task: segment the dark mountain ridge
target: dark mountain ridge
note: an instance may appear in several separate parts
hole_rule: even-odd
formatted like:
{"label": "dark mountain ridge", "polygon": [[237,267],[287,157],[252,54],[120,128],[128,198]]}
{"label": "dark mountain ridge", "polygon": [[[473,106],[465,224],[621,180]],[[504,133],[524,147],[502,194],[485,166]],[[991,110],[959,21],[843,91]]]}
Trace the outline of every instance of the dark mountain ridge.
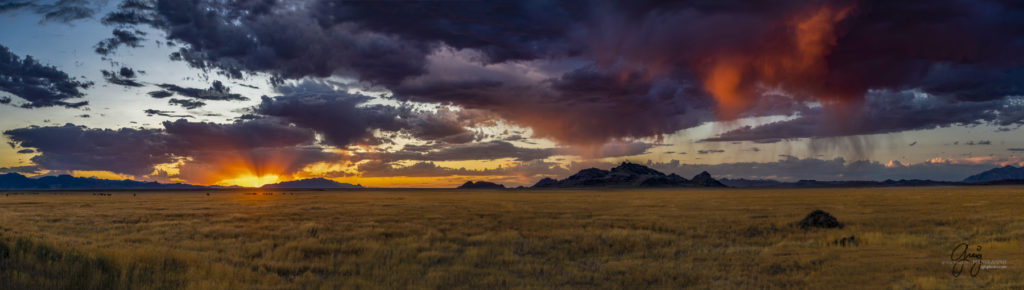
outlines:
{"label": "dark mountain ridge", "polygon": [[707,172],[703,172],[690,180],[673,173],[668,175],[643,165],[624,162],[622,164],[609,170],[604,170],[596,168],[585,169],[562,180],[557,180],[550,178],[545,178],[537,182],[532,188],[568,188],[591,187],[622,187],[626,188],[633,187],[727,187],[714,179]]}
{"label": "dark mountain ridge", "polygon": [[342,183],[323,178],[312,178],[310,179],[306,179],[282,182],[274,184],[269,184],[261,186],[261,188],[272,189],[340,189],[365,188],[359,184],[354,185],[347,183]]}
{"label": "dark mountain ridge", "polygon": [[473,181],[468,181],[456,189],[504,189],[505,187],[504,185],[485,181],[478,181],[474,183]]}
{"label": "dark mountain ridge", "polygon": [[[1024,184],[1024,168],[1008,166],[993,169],[968,177],[963,182],[923,180],[847,181],[832,181],[802,180],[795,182],[785,182],[767,179],[714,179],[705,171],[689,180],[675,174],[666,174],[642,165],[630,163],[623,163],[609,170],[593,168],[583,170],[563,180],[548,178],[541,179],[531,188],[570,188],[581,187],[585,188],[608,187],[708,187],[765,188],[801,188],[933,186],[988,185],[1009,185]],[[0,190],[117,190],[121,189],[142,190],[176,190],[237,188],[218,186],[204,186],[176,183],[170,184],[129,180],[110,180],[94,178],[74,177],[69,175],[47,176],[32,178],[13,172],[0,175]],[[363,188],[362,186],[343,183],[321,178],[313,178],[265,185],[261,188],[276,189],[319,189],[342,188]],[[469,182],[469,188],[505,188],[501,185],[488,182]]]}
{"label": "dark mountain ridge", "polygon": [[[170,184],[129,180],[111,180],[94,178],[74,177],[69,175],[47,176],[32,178],[16,173],[0,174],[0,190],[176,190],[242,188],[238,186],[203,186],[178,183]],[[260,188],[277,189],[314,189],[361,188],[363,186],[337,182],[321,178],[315,178],[264,185]]]}
{"label": "dark mountain ridge", "polygon": [[971,183],[980,182],[989,182],[1007,180],[1024,180],[1024,167],[1016,167],[1007,165],[999,168],[994,168],[966,178],[962,181]]}
{"label": "dark mountain ridge", "polygon": [[110,180],[94,178],[73,177],[69,175],[49,176],[45,176],[37,178],[30,178],[17,173],[7,173],[0,176],[0,190],[69,190],[92,189],[191,189],[222,188],[224,187],[209,187],[177,183],[173,184],[166,184],[155,182],[143,182],[131,180]]}

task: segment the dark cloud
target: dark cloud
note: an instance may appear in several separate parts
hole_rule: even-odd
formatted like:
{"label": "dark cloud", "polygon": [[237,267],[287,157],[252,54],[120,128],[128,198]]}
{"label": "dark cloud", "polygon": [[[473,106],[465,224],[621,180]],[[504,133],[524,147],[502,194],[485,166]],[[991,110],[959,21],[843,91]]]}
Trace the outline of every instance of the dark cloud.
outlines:
{"label": "dark cloud", "polygon": [[326,143],[342,147],[355,143],[374,144],[378,143],[373,135],[373,130],[396,131],[401,128],[398,118],[398,108],[382,105],[358,106],[368,101],[369,97],[341,92],[325,92],[323,93],[305,93],[274,97],[263,97],[261,102],[256,109],[257,113],[284,119],[303,127],[315,130],[323,135]]}
{"label": "dark cloud", "polygon": [[242,101],[249,100],[249,98],[236,94],[230,93],[230,88],[224,86],[222,82],[218,81],[214,81],[209,89],[204,89],[192,88],[186,87],[182,87],[172,84],[162,84],[157,85],[166,91],[161,91],[151,92],[150,95],[155,98],[162,98],[168,96],[166,93],[169,91],[181,96],[204,100],[233,100]]}
{"label": "dark cloud", "polygon": [[406,113],[404,117],[409,120],[403,125],[411,135],[420,139],[427,140],[439,140],[446,143],[466,143],[474,140],[475,134],[469,131],[465,128],[470,123],[463,115],[443,107],[433,112],[421,112],[417,114],[412,114]]}
{"label": "dark cloud", "polygon": [[969,141],[964,144],[966,145],[991,145],[991,141],[987,140],[980,140],[976,142],[974,141]]}
{"label": "dark cloud", "polygon": [[586,158],[602,158],[617,157],[641,155],[647,153],[649,149],[658,145],[642,142],[631,141],[629,142],[611,142],[596,146],[582,146],[564,147],[557,150],[558,155],[571,155],[580,156]]}
{"label": "dark cloud", "polygon": [[33,0],[2,0],[0,3],[0,13],[6,12],[19,9],[27,9],[43,16],[43,21],[70,22],[70,21],[92,17],[99,7],[93,1],[77,0],[39,1]]}
{"label": "dark cloud", "polygon": [[1016,152],[1020,152],[1024,151],[1024,148],[1008,148],[1007,150]]}
{"label": "dark cloud", "polygon": [[245,174],[261,176],[265,174],[292,174],[313,163],[340,159],[336,154],[328,152],[313,144],[315,139],[313,131],[268,119],[246,121],[224,124],[180,120],[162,122],[164,129],[94,129],[70,124],[50,127],[30,127],[5,131],[4,135],[18,147],[33,150],[39,153],[31,159],[38,167],[49,170],[103,170],[140,177],[153,173],[155,165],[178,162],[184,162],[181,168],[181,177],[192,182],[207,184]]}
{"label": "dark cloud", "polygon": [[420,145],[410,144],[391,152],[379,152],[354,155],[354,160],[374,160],[382,162],[407,161],[452,161],[511,159],[522,162],[540,161],[556,155],[582,156],[588,158],[605,158],[640,155],[645,153],[655,145],[641,142],[610,143],[594,148],[581,147],[529,148],[520,147],[508,142],[499,140],[461,144],[447,144],[439,143],[431,145]]}
{"label": "dark cloud", "polygon": [[153,91],[148,93],[151,97],[156,98],[165,98],[170,97],[174,95],[172,92],[164,90],[159,90],[161,91]]}
{"label": "dark cloud", "polygon": [[[454,103],[466,108],[486,112],[493,118],[501,118],[513,124],[531,128],[535,137],[550,138],[562,143],[584,146],[595,146],[611,141],[668,134],[713,120],[712,102],[690,83],[671,80],[646,81],[641,73],[631,73],[622,81],[618,71],[585,66],[557,79],[531,80],[519,75],[514,65],[484,65],[472,59],[480,57],[464,52],[443,52],[430,57],[428,75],[406,80],[399,86],[392,88],[398,98],[424,102]],[[459,77],[470,79],[463,81],[450,80]]]}
{"label": "dark cloud", "polygon": [[134,80],[136,76],[136,72],[132,69],[127,67],[122,67],[119,71],[114,71],[100,70],[107,82],[117,85],[132,87],[140,87],[144,85]]}
{"label": "dark cloud", "polygon": [[69,100],[83,97],[84,93],[80,91],[89,88],[93,83],[85,81],[79,81],[53,66],[48,66],[40,63],[30,56],[27,56],[23,59],[10,51],[7,47],[0,45],[0,91],[7,92],[28,102],[20,105],[24,108],[33,108],[59,106],[70,108],[76,108],[88,105],[87,101],[73,102]]}
{"label": "dark cloud", "polygon": [[241,78],[241,70],[270,72],[289,78],[312,76],[324,77],[337,73],[357,75],[364,78],[396,84],[403,77],[420,73],[429,43],[402,40],[392,34],[366,30],[357,25],[331,21],[311,14],[317,12],[318,2],[295,6],[288,3],[267,2],[159,1],[134,1],[104,18],[107,24],[147,24],[167,32],[169,39],[189,44],[174,55],[175,58],[189,62],[193,67],[222,69],[229,75]]}
{"label": "dark cloud", "polygon": [[704,155],[705,154],[724,153],[726,151],[719,149],[709,149],[707,150],[698,150],[697,153],[700,154]]}
{"label": "dark cloud", "polygon": [[144,112],[149,116],[155,116],[153,115],[172,118],[193,118],[195,117],[190,115],[184,114],[185,115],[176,114],[172,111],[159,110],[153,109],[146,109]]}
{"label": "dark cloud", "polygon": [[49,170],[105,170],[134,175],[143,175],[151,172],[154,165],[174,161],[174,150],[168,136],[155,129],[140,129],[124,128],[115,130],[107,129],[92,129],[67,123],[63,126],[45,127],[30,127],[5,131],[4,135],[23,148],[33,148],[41,154],[30,158],[36,165]]}
{"label": "dark cloud", "polygon": [[406,166],[402,166],[377,160],[367,161],[357,166],[358,174],[364,177],[391,177],[395,176],[418,177],[476,176],[513,177],[515,182],[521,184],[532,184],[544,176],[567,176],[568,170],[556,164],[539,161],[517,163],[513,166],[500,167],[492,169],[478,169],[452,168],[440,166],[432,162],[419,162]]}
{"label": "dark cloud", "polygon": [[32,1],[10,1],[4,0],[6,1],[0,2],[0,13],[7,12],[13,10],[29,7],[32,5]]}
{"label": "dark cloud", "polygon": [[472,121],[468,115],[442,108],[432,111],[418,111],[406,106],[396,106],[377,104],[367,104],[371,97],[359,94],[352,94],[333,88],[329,83],[319,82],[304,82],[297,85],[278,88],[286,95],[274,97],[264,97],[254,112],[267,116],[277,117],[306,128],[310,128],[322,134],[327,144],[342,147],[357,143],[366,144],[377,144],[381,142],[373,135],[373,131],[405,133],[420,139],[450,143],[465,143],[473,139],[464,139],[467,133],[471,133],[464,127]]}
{"label": "dark cloud", "polygon": [[112,32],[113,36],[100,42],[95,45],[95,52],[102,55],[108,55],[112,53],[121,46],[126,46],[135,48],[140,47],[146,33],[140,30],[114,29]]}
{"label": "dark cloud", "polygon": [[102,20],[103,23],[109,25],[133,25],[149,23],[153,23],[154,19],[157,16],[151,14],[151,10],[154,9],[155,1],[145,0],[125,0],[118,4],[117,10],[109,12]]}
{"label": "dark cloud", "polygon": [[35,153],[35,150],[31,149],[20,149],[22,150],[18,150],[17,153],[22,154],[28,154]]}
{"label": "dark cloud", "polygon": [[[365,81],[390,87],[406,99],[417,99],[440,103],[451,102],[470,109],[477,108],[534,128],[540,136],[580,143],[600,143],[616,137],[639,137],[671,132],[698,124],[709,119],[707,114],[690,117],[673,117],[698,104],[706,108],[709,104],[683,94],[695,91],[688,80],[689,92],[674,81],[646,82],[640,72],[635,73],[634,83],[624,86],[616,82],[604,82],[618,73],[590,68],[564,78],[556,87],[566,93],[544,89],[519,90],[516,85],[545,87],[537,82],[518,84],[498,76],[494,78],[458,79],[448,82],[429,79],[421,84],[402,82],[408,78],[427,74],[428,58],[435,53],[439,42],[453,49],[470,49],[481,52],[480,64],[568,54],[554,51],[566,49],[565,36],[572,24],[568,15],[583,15],[582,11],[571,11],[556,3],[541,4],[545,9],[524,3],[466,5],[440,2],[427,5],[412,4],[383,9],[372,4],[348,3],[337,5],[329,3],[313,3],[306,9],[284,10],[274,4],[228,4],[199,2],[173,6],[154,2],[145,13],[152,13],[153,19],[139,22],[132,16],[122,23],[150,23],[169,32],[171,38],[191,44],[190,48],[178,53],[177,57],[199,67],[215,66],[231,70],[239,68],[256,71],[267,71],[287,77],[324,76],[332,74],[353,75]],[[604,103],[582,104],[579,96],[594,93],[594,87],[585,84],[624,87],[611,93],[643,93],[620,100],[610,99],[608,93],[586,96],[595,99],[606,98]],[[488,21],[469,21],[459,13],[488,13]],[[401,16],[398,25],[373,18],[381,13]],[[227,25],[219,17],[238,14],[241,25]],[[422,9],[449,11],[423,18]],[[589,130],[587,125],[604,125],[602,130]],[[211,10],[224,11],[224,15],[204,13]],[[577,132],[565,132],[564,127],[577,127]],[[466,34],[487,38],[476,40]],[[612,115],[605,118],[593,118],[603,114]],[[280,34],[281,29],[296,33]],[[565,15],[550,15],[559,10]],[[243,7],[252,13],[240,13]],[[657,105],[667,100],[669,105]],[[332,48],[322,52],[318,48]]]}
{"label": "dark cloud", "polygon": [[5,167],[0,167],[0,173],[12,173],[33,174],[37,174],[41,172],[41,170],[38,166],[32,165],[27,166],[23,166]]}
{"label": "dark cloud", "polygon": [[410,177],[436,177],[458,175],[488,175],[484,172],[464,169],[466,168],[456,169],[438,166],[431,162],[420,162],[407,166],[399,166],[389,163],[377,160],[374,160],[357,165],[357,169],[362,177],[393,177],[397,176]]}
{"label": "dark cloud", "polygon": [[190,110],[202,107],[206,105],[206,103],[201,101],[196,100],[180,99],[171,99],[167,102],[172,105],[178,105],[188,110]]}
{"label": "dark cloud", "polygon": [[[752,8],[761,5],[711,5],[698,1],[677,5],[678,9],[664,8],[644,11],[639,17],[616,16],[625,4],[604,6],[601,21],[607,29],[597,29],[598,38],[588,46],[613,61],[626,59],[648,66],[676,62],[692,67],[700,75],[705,87],[718,100],[720,113],[740,113],[750,108],[764,93],[763,86],[781,88],[797,99],[838,102],[859,101],[870,90],[919,88],[931,94],[945,96],[946,92],[984,91],[979,98],[953,93],[960,98],[977,101],[999,99],[1020,89],[999,84],[1012,83],[1023,57],[1018,52],[1023,44],[1012,40],[1021,38],[1021,31],[1008,31],[999,27],[1020,25],[1024,20],[1016,16],[1022,7],[1002,1],[977,1],[967,2],[951,0],[920,3],[884,1],[785,1],[768,7]],[[954,84],[955,90],[937,88],[937,84],[945,84],[951,75],[953,79],[970,81]],[[688,27],[681,30],[668,27]]]}
{"label": "dark cloud", "polygon": [[461,144],[442,146],[436,149],[424,150],[415,146],[411,146],[392,152],[369,154],[365,157],[387,162],[403,160],[432,161],[490,160],[512,158],[518,161],[527,161],[543,159],[555,155],[558,150],[549,148],[523,148],[504,141],[491,141],[489,142]]}
{"label": "dark cloud", "polygon": [[314,140],[314,134],[311,130],[297,127],[267,119],[263,119],[225,124],[202,122],[190,122],[184,119],[179,119],[175,121],[167,121],[163,122],[164,131],[168,134],[182,139],[184,143],[179,145],[186,148],[200,148],[204,150],[245,150],[263,147],[289,147],[297,145],[311,145]]}
{"label": "dark cloud", "polygon": [[758,141],[762,142],[777,141],[781,138],[829,137],[932,129],[941,127],[988,124],[1007,125],[1024,122],[1024,115],[1016,116],[1011,113],[1022,109],[1019,102],[1010,97],[1004,99],[974,102],[961,102],[928,95],[916,94],[912,92],[877,92],[868,95],[866,102],[856,108],[840,111],[822,107],[804,110],[797,118],[753,127],[749,126],[727,132],[703,141]]}
{"label": "dark cloud", "polygon": [[[244,72],[266,72],[285,78],[348,76],[389,89],[400,99],[431,102],[490,112],[491,116],[533,129],[535,136],[573,144],[590,144],[676,132],[711,120],[763,115],[801,115],[795,120],[725,133],[717,140],[763,140],[881,133],[990,122],[1008,126],[1024,119],[1024,113],[1006,109],[993,113],[1008,95],[1022,95],[1024,51],[1024,31],[1004,28],[1024,26],[1023,7],[1014,2],[941,0],[924,2],[862,0],[749,2],[685,1],[666,3],[647,1],[616,1],[583,4],[570,1],[503,1],[472,3],[441,1],[402,3],[311,1],[299,5],[289,2],[261,1],[134,1],[127,2],[103,20],[110,25],[148,25],[167,33],[168,39],[186,44],[174,57],[201,68],[218,68],[237,78]],[[911,107],[899,93],[888,93],[871,100],[872,91],[899,92],[916,90],[942,101],[927,101],[931,107]],[[942,112],[953,112],[951,120],[917,117],[919,113],[943,117]]]}
{"label": "dark cloud", "polygon": [[[481,136],[473,132],[467,131],[464,132],[435,139],[438,141],[444,143],[457,144],[461,144],[480,140]],[[460,129],[465,129],[460,127]]]}

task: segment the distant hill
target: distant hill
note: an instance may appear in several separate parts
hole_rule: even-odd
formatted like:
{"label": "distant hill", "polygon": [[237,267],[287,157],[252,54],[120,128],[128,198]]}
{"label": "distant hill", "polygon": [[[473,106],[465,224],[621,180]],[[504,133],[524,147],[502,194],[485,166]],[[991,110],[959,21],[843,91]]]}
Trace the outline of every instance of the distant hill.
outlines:
{"label": "distant hill", "polygon": [[741,178],[737,179],[723,178],[718,180],[727,186],[731,187],[742,188],[750,188],[757,187],[761,188],[768,187],[783,187],[788,183],[781,182],[776,180],[766,179],[745,179]]}
{"label": "distant hill", "polygon": [[[110,180],[93,178],[75,177],[69,175],[47,176],[36,178],[30,178],[17,173],[0,174],[0,190],[120,190],[125,189],[148,190],[210,189],[232,188],[237,187],[209,186],[194,185],[177,183],[173,184],[167,184],[155,182],[146,182],[130,180]],[[353,188],[364,188],[360,185],[355,185],[337,182],[321,178],[316,178],[265,185],[261,188],[306,189],[330,189]]]}
{"label": "distant hill", "polygon": [[358,184],[355,185],[347,183],[342,183],[322,178],[313,178],[311,179],[307,179],[283,182],[272,184],[263,185],[261,188],[274,189],[341,189],[362,188],[364,187]]}
{"label": "distant hill", "polygon": [[503,189],[506,187],[503,185],[485,181],[478,181],[474,183],[473,181],[468,181],[456,189]]}
{"label": "distant hill", "polygon": [[785,182],[768,179],[722,179],[721,182],[731,187],[742,188],[822,188],[863,187],[902,187],[925,186],[947,186],[972,185],[1018,184],[1013,182],[991,183],[987,182],[983,183],[971,183],[944,181],[922,180],[917,179],[909,180],[902,179],[898,180],[872,181],[856,180],[834,181],[802,180],[794,182]]}
{"label": "distant hill", "polygon": [[972,183],[983,182],[987,182],[1007,180],[1024,180],[1024,167],[1005,166],[1005,167],[991,169],[975,175],[970,176],[962,181]]}
{"label": "distant hill", "polygon": [[29,178],[23,175],[16,173],[7,173],[0,176],[0,190],[67,190],[100,189],[114,190],[119,189],[202,189],[211,187],[183,184],[178,183],[174,184],[165,184],[154,182],[144,182],[129,180],[111,180],[92,178],[74,177],[69,175],[47,176],[36,178]]}
{"label": "distant hill", "polygon": [[673,173],[668,175],[643,165],[625,162],[610,170],[603,170],[595,168],[585,169],[563,180],[556,180],[549,178],[541,179],[532,188],[565,188],[588,187],[725,187],[727,186],[714,179],[705,171],[689,180]]}

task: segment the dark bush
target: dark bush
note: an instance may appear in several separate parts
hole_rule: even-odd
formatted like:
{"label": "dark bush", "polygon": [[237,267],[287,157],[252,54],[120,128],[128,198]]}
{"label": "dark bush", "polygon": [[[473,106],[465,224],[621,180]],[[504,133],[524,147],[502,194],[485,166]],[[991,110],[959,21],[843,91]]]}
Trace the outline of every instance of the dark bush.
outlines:
{"label": "dark bush", "polygon": [[803,219],[796,224],[799,228],[806,230],[813,228],[842,228],[845,226],[836,219],[836,218],[829,213],[819,209],[814,211],[809,214]]}

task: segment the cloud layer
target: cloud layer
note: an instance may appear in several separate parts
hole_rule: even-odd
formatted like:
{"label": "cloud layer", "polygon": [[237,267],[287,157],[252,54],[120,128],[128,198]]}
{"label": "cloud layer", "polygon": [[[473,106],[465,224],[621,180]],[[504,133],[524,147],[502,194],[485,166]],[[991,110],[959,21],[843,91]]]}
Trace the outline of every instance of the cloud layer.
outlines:
{"label": "cloud layer", "polygon": [[[841,137],[962,126],[990,125],[1008,128],[1024,125],[1024,29],[1024,4],[1001,0],[916,2],[871,0],[777,1],[770,3],[718,1],[485,1],[468,4],[458,1],[387,2],[314,0],[300,1],[125,0],[101,19],[113,31],[92,48],[114,69],[102,71],[102,81],[131,90],[152,85],[147,96],[193,111],[213,102],[232,101],[252,106],[233,111],[243,115],[231,123],[194,122],[192,116],[156,106],[142,112],[152,117],[174,118],[155,128],[100,129],[74,125],[20,128],[3,132],[22,151],[29,149],[38,168],[48,170],[104,170],[136,176],[174,176],[203,184],[241,175],[293,175],[314,164],[349,165],[365,176],[501,175],[527,179],[546,174],[564,174],[589,165],[607,165],[595,160],[647,154],[671,134],[712,122],[755,117],[778,121],[731,129],[701,141],[774,143],[784,139]],[[0,45],[0,104],[29,108],[86,106],[85,91],[92,85],[27,56],[21,57]],[[911,176],[914,171],[946,177],[950,168],[976,169],[963,163],[930,162],[911,165],[787,158],[775,162],[698,165],[742,177],[815,178],[827,179],[872,178],[879,172]],[[118,51],[152,42],[175,48],[169,58],[201,70],[200,79],[219,72],[208,88],[182,86],[171,80],[137,81],[139,72],[116,61]],[[23,1],[0,1],[0,12],[26,8],[62,22],[90,17],[95,11],[82,1]],[[268,97],[232,92],[230,83],[269,76]],[[445,168],[438,163],[501,159],[517,166],[484,170]],[[695,158],[716,158],[733,154],[715,146],[692,150]],[[698,167],[672,162],[652,165],[688,176]],[[176,163],[179,173],[159,172]],[[516,132],[495,134],[505,127]],[[735,151],[761,152],[754,148]]]}
{"label": "cloud layer", "polygon": [[252,120],[226,124],[187,121],[181,119],[162,123],[163,129],[146,129],[122,128],[117,130],[88,128],[71,124],[46,127],[29,127],[5,131],[4,135],[20,148],[32,148],[39,153],[30,159],[37,165],[48,170],[101,170],[141,177],[154,173],[154,166],[182,162],[181,175],[188,181],[206,184],[243,174],[293,174],[308,164],[328,160],[337,160],[338,157],[314,145],[314,131],[270,120]]}
{"label": "cloud layer", "polygon": [[[930,1],[926,3],[883,1],[784,1],[770,4],[694,1],[669,3],[611,1],[590,4],[550,1],[485,2],[468,5],[458,2],[416,2],[393,5],[370,2],[309,1],[300,3],[193,1],[189,2],[132,0],[104,20],[111,24],[145,24],[166,31],[170,40],[188,44],[173,56],[201,68],[215,68],[235,77],[251,71],[266,72],[285,78],[346,76],[389,89],[400,99],[446,104],[489,112],[495,117],[533,129],[534,134],[568,144],[598,144],[622,138],[650,137],[674,132],[714,120],[769,114],[822,114],[822,110],[841,112],[843,116],[886,116],[895,126],[857,125],[850,129],[836,121],[813,116],[783,128],[763,128],[765,138],[811,137],[878,133],[981,122],[1020,123],[1020,119],[991,114],[991,105],[1021,92],[1023,32],[1004,28],[1024,25],[1020,4],[1006,1]],[[871,99],[872,91],[901,92],[915,90],[942,100],[942,106],[923,111],[886,109],[886,104],[904,102],[899,92]],[[954,120],[913,120],[899,116],[955,108],[962,113]],[[750,133],[738,132],[721,136],[721,140],[746,139],[732,136]]]}

